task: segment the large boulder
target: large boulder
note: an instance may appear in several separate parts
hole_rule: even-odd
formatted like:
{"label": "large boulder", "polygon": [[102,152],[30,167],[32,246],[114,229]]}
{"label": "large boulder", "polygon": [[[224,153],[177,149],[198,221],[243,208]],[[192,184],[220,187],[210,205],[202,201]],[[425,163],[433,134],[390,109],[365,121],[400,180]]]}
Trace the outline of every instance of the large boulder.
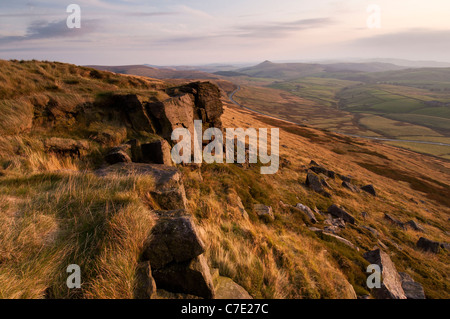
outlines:
{"label": "large boulder", "polygon": [[169,264],[163,268],[153,270],[153,276],[159,289],[160,288],[172,292],[178,292],[197,296],[208,299],[213,299],[215,296],[215,291],[209,267],[203,255],[201,255],[193,259],[180,263],[174,262]]}
{"label": "large boulder", "polygon": [[197,119],[201,119],[205,122],[207,122],[210,126],[218,128],[222,127],[221,119],[220,118],[223,113],[223,105],[221,101],[221,96],[219,88],[214,84],[210,82],[193,82],[178,88],[176,88],[171,92],[168,93],[177,94],[177,91],[189,93],[193,95],[195,100],[195,111]]}
{"label": "large boulder", "polygon": [[173,217],[162,217],[154,227],[149,238],[146,242],[141,259],[145,261],[149,261],[154,269],[159,269],[173,262],[183,262],[188,261],[202,254],[205,250],[205,245],[201,239],[194,223],[190,216],[184,216],[177,211]]}
{"label": "large boulder", "polygon": [[402,287],[404,291],[407,298],[408,299],[426,299],[425,293],[423,288],[422,285],[414,281],[412,277],[409,274],[401,272],[398,274],[400,274],[402,282]]}
{"label": "large boulder", "polygon": [[355,224],[355,218],[343,209],[334,204],[328,208],[328,213],[336,217],[341,218],[346,222],[353,224]]}
{"label": "large boulder", "polygon": [[389,255],[379,249],[367,252],[362,256],[368,261],[372,264],[376,264],[380,267],[382,279],[381,288],[373,288],[373,295],[378,299],[405,299],[407,298],[404,291],[402,287],[402,280],[394,264],[390,259]]}
{"label": "large boulder", "polygon": [[152,276],[152,273],[150,264],[147,260],[146,262],[140,262],[137,267],[136,272],[135,278],[134,293],[134,299],[151,299],[156,293],[156,285],[155,281]]}
{"label": "large boulder", "polygon": [[174,164],[173,163],[171,157],[171,148],[169,143],[165,140],[159,140],[154,142],[142,144],[141,146],[142,158],[143,162],[149,163],[162,164],[170,166]]}
{"label": "large boulder", "polygon": [[172,97],[164,101],[151,103],[147,104],[146,108],[155,120],[155,125],[157,133],[161,135],[165,139],[170,141],[172,133],[176,128],[187,128],[191,134],[192,140],[193,142],[194,126],[195,97],[190,94],[183,94],[183,95]]}
{"label": "large boulder", "polygon": [[425,251],[435,253],[439,253],[441,246],[439,242],[434,241],[421,237],[417,243],[417,247]]}

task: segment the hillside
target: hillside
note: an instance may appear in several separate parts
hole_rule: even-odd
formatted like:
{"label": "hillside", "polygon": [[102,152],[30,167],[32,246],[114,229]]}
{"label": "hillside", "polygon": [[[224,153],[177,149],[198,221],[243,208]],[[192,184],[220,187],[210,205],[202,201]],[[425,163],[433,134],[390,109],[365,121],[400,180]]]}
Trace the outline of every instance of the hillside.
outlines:
{"label": "hillside", "polygon": [[[448,161],[303,125],[296,125],[242,109],[231,103],[215,84],[203,81],[161,80],[140,76],[122,75],[68,64],[34,61],[0,61],[0,298],[333,298],[380,297],[376,290],[366,287],[368,252],[379,246],[397,268],[389,271],[396,278],[400,278],[397,272],[406,273],[422,288],[427,298],[450,298],[449,258],[450,226],[450,165]],[[174,166],[167,156],[171,146],[170,134],[176,127],[192,128],[194,119],[203,119],[205,126],[223,128],[280,128],[280,170],[275,175],[260,175],[261,163],[181,165]],[[68,289],[66,268],[70,263],[80,265],[83,281],[80,289]],[[438,245],[423,246],[417,243],[422,236]],[[234,85],[223,80],[224,89],[229,93]]]}

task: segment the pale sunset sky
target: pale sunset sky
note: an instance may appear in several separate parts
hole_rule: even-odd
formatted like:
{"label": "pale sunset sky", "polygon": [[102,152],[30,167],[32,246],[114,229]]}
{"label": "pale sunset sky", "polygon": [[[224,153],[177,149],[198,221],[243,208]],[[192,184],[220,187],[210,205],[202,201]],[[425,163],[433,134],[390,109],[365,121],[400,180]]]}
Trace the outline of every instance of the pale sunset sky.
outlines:
{"label": "pale sunset sky", "polygon": [[[306,0],[183,0],[72,0],[68,1],[54,0],[0,0],[0,59],[33,59],[57,61],[80,64],[122,65],[127,64],[188,65],[216,63],[259,62],[265,60],[280,61],[287,60],[298,61],[353,58],[397,58],[415,60],[432,60],[450,62],[450,0]],[[66,8],[72,3],[81,6],[81,29],[69,29],[66,24],[67,17]],[[373,3],[381,8],[381,28],[370,29],[367,25],[368,14],[367,9]]]}

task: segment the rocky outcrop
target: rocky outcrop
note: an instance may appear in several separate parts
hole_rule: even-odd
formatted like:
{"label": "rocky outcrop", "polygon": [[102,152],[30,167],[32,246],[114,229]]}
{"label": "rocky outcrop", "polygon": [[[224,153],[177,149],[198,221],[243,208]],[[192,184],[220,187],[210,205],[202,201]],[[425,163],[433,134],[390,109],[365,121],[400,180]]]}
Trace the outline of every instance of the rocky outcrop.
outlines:
{"label": "rocky outcrop", "polygon": [[170,166],[173,164],[171,157],[171,148],[169,143],[165,140],[159,140],[154,142],[142,144],[141,147],[142,161],[146,163],[164,164]]}
{"label": "rocky outcrop", "polygon": [[328,213],[336,217],[341,218],[346,222],[353,224],[355,224],[355,218],[343,209],[334,204],[328,208]]}
{"label": "rocky outcrop", "polygon": [[441,248],[441,244],[438,242],[427,239],[423,237],[421,237],[417,243],[417,247],[425,251],[435,253],[435,254],[439,253]]}
{"label": "rocky outcrop", "polygon": [[148,260],[154,269],[159,269],[173,262],[182,262],[190,260],[204,253],[205,249],[205,245],[200,238],[197,230],[190,216],[184,215],[178,211],[172,213],[176,216],[161,217],[157,224],[152,230],[151,234],[144,248],[142,256],[142,260],[146,261]]}
{"label": "rocky outcrop", "polygon": [[220,118],[223,112],[223,106],[220,97],[220,91],[217,86],[209,82],[194,82],[186,85],[166,90],[171,97],[165,101],[149,103],[145,106],[148,111],[155,120],[156,129],[158,134],[162,135],[165,139],[170,140],[172,131],[177,128],[186,128],[190,131],[193,139],[194,126],[194,120],[202,120],[205,129],[209,127],[215,127],[221,129],[222,125]]}
{"label": "rocky outcrop", "polygon": [[404,291],[402,287],[402,279],[397,271],[395,266],[388,255],[384,252],[378,249],[364,253],[364,258],[372,264],[376,264],[380,267],[382,279],[381,288],[373,288],[372,292],[374,296],[378,299],[405,299],[407,298]]}
{"label": "rocky outcrop", "polygon": [[412,277],[406,273],[400,272],[400,276],[402,281],[402,287],[404,291],[407,298],[408,299],[426,299],[425,293],[423,288],[422,285],[414,281]]}
{"label": "rocky outcrop", "polygon": [[275,218],[273,212],[272,207],[261,204],[256,204],[254,205],[254,209],[255,213],[259,216],[259,218],[267,222],[274,221]]}
{"label": "rocky outcrop", "polygon": [[153,275],[158,287],[173,292],[179,292],[193,295],[208,299],[212,299],[215,298],[215,291],[209,267],[204,256],[201,255],[189,261],[178,263],[171,263],[163,268],[153,270]]}
{"label": "rocky outcrop", "polygon": [[362,189],[362,190],[374,196],[378,196],[377,195],[376,191],[373,185],[366,185],[360,188]]}

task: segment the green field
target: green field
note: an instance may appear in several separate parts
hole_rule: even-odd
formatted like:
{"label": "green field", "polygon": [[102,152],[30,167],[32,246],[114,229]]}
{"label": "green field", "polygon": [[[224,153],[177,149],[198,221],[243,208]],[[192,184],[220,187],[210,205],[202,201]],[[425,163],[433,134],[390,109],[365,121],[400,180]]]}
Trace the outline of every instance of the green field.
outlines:
{"label": "green field", "polygon": [[[299,65],[289,71],[290,64],[281,65],[279,70],[275,64],[261,64],[254,69],[246,70],[248,76],[238,77],[242,89],[234,98],[242,104],[266,114],[292,121],[332,131],[363,136],[383,137],[392,139],[443,143],[450,144],[450,69],[413,69],[379,72],[358,72],[338,71],[328,72],[324,69],[313,75],[316,66]],[[447,158],[450,151],[450,146],[404,142],[399,141],[396,145],[420,152]]]}

